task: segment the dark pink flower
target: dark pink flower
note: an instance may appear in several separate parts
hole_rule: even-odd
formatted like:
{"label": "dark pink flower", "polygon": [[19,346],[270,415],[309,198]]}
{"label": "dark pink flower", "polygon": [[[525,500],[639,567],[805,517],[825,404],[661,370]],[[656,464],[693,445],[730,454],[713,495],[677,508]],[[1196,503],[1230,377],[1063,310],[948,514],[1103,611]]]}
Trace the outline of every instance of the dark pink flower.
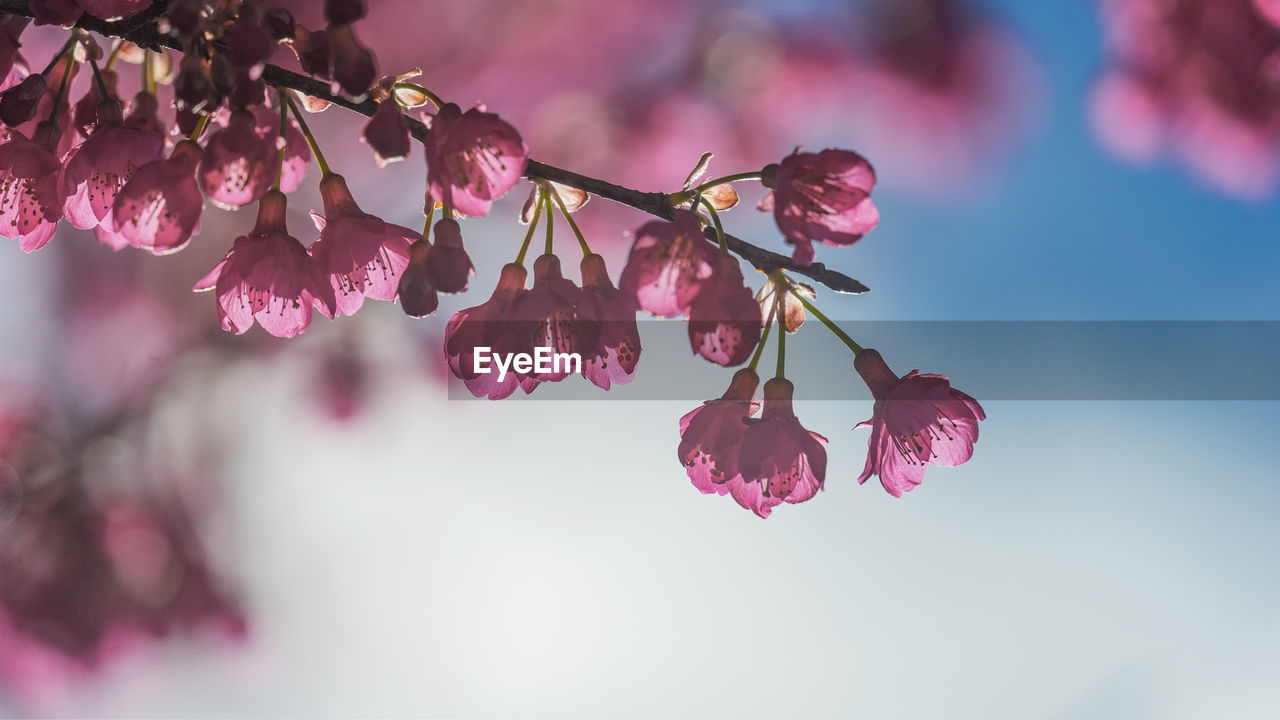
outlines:
{"label": "dark pink flower", "polygon": [[[19,131],[11,129],[6,140],[0,144],[0,235],[18,240],[22,249],[29,253],[42,247],[52,239],[62,212],[57,189],[60,164],[49,143],[37,142],[29,139]],[[47,123],[42,123],[40,133],[46,137],[55,132]]]}
{"label": "dark pink flower", "polygon": [[316,218],[321,237],[308,249],[320,272],[328,278],[337,299],[333,307],[317,306],[326,316],[352,315],[360,309],[366,297],[377,300],[394,300],[397,294],[400,276],[408,263],[410,243],[423,239],[418,233],[363,212],[355,202],[342,176],[330,174],[319,183],[325,216]]}
{"label": "dark pink flower", "polygon": [[[99,105],[103,100],[117,97],[118,75],[112,70],[101,70],[100,74],[104,84],[108,89],[109,97],[105,98],[101,95],[97,81],[92,83],[87,92],[75,105],[73,109],[73,126],[80,136],[87,139],[100,124],[100,114]],[[115,111],[108,110],[106,119],[122,123],[121,112],[117,103]]]}
{"label": "dark pink flower", "polygon": [[736,372],[729,387],[719,399],[708,401],[680,418],[681,441],[678,447],[678,456],[694,486],[703,493],[725,495],[734,490],[733,496],[744,507],[755,510],[749,503],[754,499],[754,495],[746,491],[739,468],[739,455],[748,420],[758,411],[760,405],[753,400],[760,379],[752,369],[744,368]]}
{"label": "dark pink flower", "polygon": [[223,260],[195,285],[196,290],[216,289],[219,320],[225,330],[243,334],[257,321],[271,335],[288,338],[305,331],[311,320],[313,304],[323,304],[331,307],[334,303],[333,291],[326,278],[321,276],[304,246],[288,233],[286,225],[286,198],[280,191],[269,191],[259,202],[257,221],[252,232],[238,238]]}
{"label": "dark pink flower", "polygon": [[0,92],[0,121],[10,127],[16,127],[28,122],[36,116],[40,102],[45,98],[48,88],[47,80],[43,75],[35,74],[26,77],[17,84]]}
{"label": "dark pink flower", "polygon": [[371,52],[358,41],[351,24],[335,25],[331,24],[325,31],[332,54],[332,63],[333,91],[355,98],[362,98],[373,84],[377,76],[375,59]]}
{"label": "dark pink flower", "polygon": [[275,142],[275,134],[263,135],[258,131],[256,118],[249,110],[239,109],[232,113],[225,127],[213,133],[206,144],[199,168],[199,176],[206,195],[215,205],[226,208],[240,207],[254,202],[272,187],[280,161],[280,155]]}
{"label": "dark pink flower", "polygon": [[699,218],[689,211],[677,210],[673,221],[650,221],[636,231],[636,237],[619,282],[622,291],[635,297],[640,308],[658,317],[675,317],[688,314],[693,301],[720,263],[716,247],[705,239]]}
{"label": "dark pink flower", "polygon": [[788,242],[795,245],[792,259],[801,264],[810,264],[814,257],[813,242],[821,242],[830,246],[844,246],[854,243],[878,224],[880,214],[869,196],[876,182],[875,171],[864,158],[855,152],[837,149],[826,149],[819,153],[801,153],[797,151],[780,162],[765,169],[763,183],[774,190],[760,202],[760,210],[773,212],[777,225]]}
{"label": "dark pink flower", "polygon": [[[510,262],[502,268],[498,282],[489,300],[477,306],[462,310],[452,316],[445,330],[444,348],[452,374],[460,379],[474,396],[497,400],[510,396],[518,386],[528,394],[540,383],[528,375],[512,371],[503,376],[498,372],[478,372],[476,368],[476,347],[489,347],[493,353],[528,352],[527,335],[507,321],[512,303],[526,293],[527,270],[521,265]],[[491,361],[488,369],[493,369]]]}
{"label": "dark pink flower", "polygon": [[140,167],[158,159],[164,149],[164,135],[155,131],[121,124],[118,102],[109,100],[102,104],[107,119],[99,123],[88,139],[72,150],[67,157],[58,182],[58,191],[65,217],[75,226],[83,229],[102,228],[99,238],[118,249],[126,244],[124,238],[115,234],[112,209],[119,191]]}
{"label": "dark pink flower", "polygon": [[495,114],[485,112],[478,106],[463,113],[457,105],[449,103],[442,107],[434,118],[425,144],[429,189],[432,196],[465,216],[478,217],[487,214],[493,201],[512,189],[521,177],[528,157],[528,149],[516,129]]}
{"label": "dark pink flower", "polygon": [[751,290],[746,286],[737,258],[718,252],[716,275],[709,278],[691,304],[688,321],[688,331],[693,351],[710,361],[726,367],[742,364],[748,359],[760,340],[763,324],[760,306]]}
{"label": "dark pink flower", "polygon": [[927,465],[957,466],[969,460],[979,433],[978,422],[986,418],[983,409],[972,397],[951,387],[946,375],[922,374],[915,370],[900,378],[893,373],[876,350],[866,349],[856,355],[855,368],[870,388],[874,398],[873,417],[856,427],[871,427],[867,462],[857,482],[863,483],[873,474],[880,477],[883,486],[893,497],[898,497],[922,483]]}
{"label": "dark pink flower", "polygon": [[[281,167],[281,190],[286,193],[292,193],[298,188],[308,168],[311,158],[310,148],[295,119],[290,116],[286,130],[283,163]],[[261,105],[251,108],[257,120],[257,130],[260,135],[271,138],[274,143],[278,135],[280,120],[279,114],[267,107]]]}
{"label": "dark pink flower", "polygon": [[793,384],[784,378],[773,378],[765,384],[761,419],[748,420],[748,427],[742,438],[739,467],[743,483],[736,492],[730,488],[738,502],[761,517],[768,517],[774,507],[782,502],[795,503],[807,501],[823,488],[826,466],[825,438],[804,428],[794,414],[792,407]]}
{"label": "dark pink flower", "polygon": [[117,194],[112,207],[114,230],[130,245],[148,250],[157,255],[180,250],[197,230],[204,205],[195,174],[201,155],[201,149],[194,141],[180,141],[168,158],[152,161],[138,168]]}
{"label": "dark pink flower", "polygon": [[599,323],[599,337],[594,350],[582,352],[583,364],[582,375],[602,389],[609,390],[613,384],[626,384],[632,380],[641,354],[641,344],[636,319],[637,305],[634,297],[616,289],[610,279],[602,256],[593,253],[585,256],[580,265],[584,296],[582,302],[591,304],[591,309],[581,309],[578,314],[593,318]]}
{"label": "dark pink flower", "polygon": [[429,280],[427,270],[427,258],[434,249],[426,240],[418,240],[411,245],[409,261],[400,278],[397,296],[403,311],[411,317],[423,317],[434,314],[438,308],[439,302],[438,293]]}
{"label": "dark pink flower", "polygon": [[125,17],[148,7],[152,4],[152,0],[77,0],[78,4],[86,13],[103,20],[113,20]]}
{"label": "dark pink flower", "polygon": [[368,11],[367,0],[324,0],[324,12],[326,20],[330,23],[339,24],[347,24],[352,23],[365,17]]}
{"label": "dark pink flower", "polygon": [[295,52],[301,67],[305,73],[327,80],[331,77],[332,54],[331,45],[326,30],[312,31],[300,24],[295,24],[293,40],[290,44],[291,49]]}
{"label": "dark pink flower", "polygon": [[363,130],[362,138],[374,151],[378,167],[383,167],[389,163],[402,160],[408,156],[411,145],[408,125],[394,97],[379,103],[378,108]]}
{"label": "dark pink flower", "polygon": [[473,264],[464,248],[459,222],[446,218],[435,224],[434,231],[435,242],[425,259],[426,278],[438,292],[449,294],[464,292],[469,284],[469,277],[475,274]]}
{"label": "dark pink flower", "polygon": [[[520,352],[532,352],[534,348],[545,347],[555,354],[574,353],[581,355],[594,349],[599,341],[600,327],[598,319],[586,313],[594,312],[594,306],[584,302],[586,296],[580,288],[562,275],[559,258],[552,254],[543,254],[535,260],[532,289],[514,298],[507,312],[507,323],[511,332],[515,334]],[[558,382],[568,376],[570,369],[566,364],[546,373],[532,372],[529,377],[541,382]]]}

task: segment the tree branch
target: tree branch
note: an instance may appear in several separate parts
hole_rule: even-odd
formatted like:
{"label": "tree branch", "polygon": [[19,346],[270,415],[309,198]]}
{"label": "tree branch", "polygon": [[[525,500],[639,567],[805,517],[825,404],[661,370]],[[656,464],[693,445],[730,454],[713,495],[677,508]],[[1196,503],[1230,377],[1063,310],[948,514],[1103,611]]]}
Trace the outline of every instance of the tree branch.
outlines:
{"label": "tree branch", "polygon": [[[546,180],[573,187],[666,220],[672,219],[674,210],[666,193],[634,190],[530,159],[525,167],[524,176],[531,180]],[[763,272],[779,269],[805,276],[837,292],[853,294],[868,292],[869,288],[855,279],[817,263],[806,266],[797,264],[787,257],[726,234],[728,248]],[[125,39],[149,50],[180,49],[174,38],[161,34],[151,20],[162,14],[168,2],[158,0],[149,8],[121,21],[107,22],[85,14],[76,22],[75,27],[105,36]],[[289,88],[315,97],[368,117],[376,111],[377,103],[371,99],[355,102],[332,93],[328,83],[268,63],[261,76],[268,85]],[[0,13],[32,17],[28,0],[0,0]],[[427,128],[419,120],[406,116],[412,135],[421,142],[426,138]],[[708,241],[716,242],[715,230],[706,228]]]}

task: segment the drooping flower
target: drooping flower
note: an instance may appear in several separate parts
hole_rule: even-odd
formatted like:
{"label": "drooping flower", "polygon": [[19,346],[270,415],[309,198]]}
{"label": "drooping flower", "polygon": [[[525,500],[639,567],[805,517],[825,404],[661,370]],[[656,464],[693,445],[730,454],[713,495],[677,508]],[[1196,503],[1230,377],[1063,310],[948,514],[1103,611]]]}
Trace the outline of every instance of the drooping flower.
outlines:
{"label": "drooping flower", "polygon": [[112,209],[119,191],[139,168],[159,158],[164,148],[164,136],[157,131],[124,125],[120,115],[119,104],[112,99],[100,103],[101,117],[89,138],[71,151],[64,164],[58,183],[58,191],[65,217],[75,226],[84,229],[101,229],[98,238],[118,250],[128,243],[115,233]]}
{"label": "drooping flower", "polygon": [[275,142],[275,135],[266,136],[259,132],[255,115],[246,109],[238,109],[232,112],[225,127],[209,136],[199,168],[199,176],[206,195],[214,204],[228,209],[247,205],[261,197],[272,187],[280,161],[280,155]]}
{"label": "drooping flower", "polygon": [[478,372],[476,365],[476,348],[487,347],[493,353],[527,352],[527,334],[507,322],[512,303],[526,292],[527,271],[521,264],[509,263],[502,268],[498,282],[489,300],[477,306],[462,310],[452,316],[445,330],[444,347],[451,372],[460,379],[474,396],[497,400],[510,396],[518,386],[529,394],[540,382],[526,374],[510,371],[504,376],[493,368],[493,362],[488,363],[490,372]]}
{"label": "drooping flower", "polygon": [[292,337],[305,331],[311,321],[313,304],[334,305],[334,295],[327,278],[321,276],[304,246],[288,233],[286,225],[286,199],[283,193],[273,190],[264,195],[259,202],[257,221],[251,233],[237,238],[225,258],[194,286],[196,290],[216,289],[218,316],[224,330],[244,334],[257,321],[267,332],[278,337]]}
{"label": "drooping flower", "polygon": [[449,103],[441,107],[433,120],[424,146],[428,168],[429,192],[446,206],[470,217],[479,217],[487,214],[493,201],[512,189],[522,176],[528,156],[528,149],[516,129],[495,114],[487,113],[479,105],[463,113],[456,104]]}
{"label": "drooping flower", "polygon": [[16,127],[33,119],[36,115],[40,101],[45,97],[48,89],[48,82],[43,74],[34,74],[26,77],[17,84],[0,92],[0,122],[10,127]]}
{"label": "drooping flower", "polygon": [[[549,348],[553,355],[576,353],[580,356],[596,347],[599,340],[600,330],[598,319],[588,314],[594,312],[594,306],[584,302],[586,296],[582,290],[571,281],[563,277],[559,258],[552,254],[543,254],[535,260],[533,285],[530,290],[514,298],[507,312],[507,323],[516,340],[520,352],[531,353],[534,348]],[[558,382],[568,376],[573,369],[566,363],[552,366],[549,372],[532,371],[529,376],[540,382]]]}
{"label": "drooping flower", "polygon": [[737,258],[718,252],[716,274],[706,282],[689,307],[688,332],[693,352],[710,361],[726,367],[739,365],[746,361],[755,349],[761,337],[763,322],[760,305],[756,301],[754,293],[745,284]]}
{"label": "drooping flower", "polygon": [[439,304],[438,291],[432,286],[427,273],[427,259],[434,249],[426,240],[418,240],[411,245],[409,261],[400,278],[397,295],[403,312],[412,317],[424,317],[435,313]]}
{"label": "drooping flower", "polygon": [[18,240],[24,252],[32,252],[42,247],[52,239],[62,212],[57,190],[58,176],[61,165],[51,146],[55,144],[56,129],[47,123],[41,123],[37,129],[39,140],[31,140],[15,129],[11,129],[6,140],[0,144],[0,235]]}
{"label": "drooping flower", "polygon": [[916,369],[899,379],[875,349],[866,349],[855,356],[855,368],[867,384],[874,396],[873,417],[856,427],[871,427],[867,462],[857,482],[863,483],[872,475],[878,475],[885,490],[896,498],[920,485],[928,464],[943,466],[957,466],[969,460],[979,433],[978,422],[986,418],[983,409],[972,397],[951,387],[946,375],[920,374]]}
{"label": "drooping flower", "polygon": [[[97,82],[92,82],[86,94],[73,106],[73,127],[80,136],[87,139],[100,124],[100,117],[99,104],[104,100]],[[118,76],[113,70],[101,70],[99,74],[108,90],[109,98],[117,98]],[[113,113],[109,111],[106,119],[121,121],[119,112]]]}
{"label": "drooping flower", "polygon": [[767,517],[780,502],[797,503],[807,501],[823,488],[826,466],[825,438],[804,428],[792,410],[793,383],[783,378],[773,378],[765,384],[761,419],[748,420],[748,427],[743,436],[739,458],[739,469],[742,476],[741,497],[734,495],[742,505],[762,517]]}
{"label": "drooping flower", "polygon": [[732,492],[734,499],[748,509],[756,509],[750,504],[755,498],[754,494],[746,491],[739,467],[739,455],[748,420],[758,411],[760,405],[752,400],[759,383],[759,376],[750,368],[742,368],[735,373],[729,387],[719,399],[708,401],[680,418],[681,441],[677,453],[693,485],[703,493],[724,495]]}
{"label": "drooping flower", "polygon": [[374,151],[378,167],[383,167],[391,162],[402,160],[408,156],[411,146],[408,125],[394,97],[379,103],[377,110],[365,126],[361,137]]}
{"label": "drooping flower", "polygon": [[347,24],[338,25],[330,24],[325,32],[332,51],[332,64],[333,90],[354,98],[362,98],[373,84],[376,77],[376,64],[373,54],[358,41],[351,25]]}
{"label": "drooping flower", "polygon": [[326,316],[353,315],[359,310],[366,298],[391,301],[395,299],[401,274],[409,262],[410,243],[423,239],[417,232],[382,220],[361,210],[351,194],[342,176],[331,174],[321,180],[320,187],[324,211],[323,217],[315,216],[321,237],[308,249],[322,274],[327,277],[335,293],[336,303],[331,307],[317,306]]}
{"label": "drooping flower", "polygon": [[114,229],[128,244],[159,254],[174,252],[182,248],[197,230],[204,203],[195,175],[201,156],[201,147],[191,140],[184,140],[177,144],[168,158],[155,160],[140,167],[119,190],[112,207]]}
{"label": "drooping flower", "polygon": [[438,292],[449,294],[464,292],[469,284],[469,277],[475,274],[473,265],[464,247],[459,223],[455,220],[447,218],[435,223],[434,232],[435,243],[425,260],[426,278]]}
{"label": "drooping flower", "polygon": [[865,158],[852,151],[830,148],[817,153],[794,152],[779,163],[765,168],[762,183],[774,190],[761,201],[759,209],[773,212],[778,227],[788,242],[796,246],[792,256],[796,262],[807,265],[814,260],[813,241],[832,246],[846,246],[854,243],[878,224],[880,214],[869,196],[876,182],[875,172]]}
{"label": "drooping flower", "polygon": [[673,221],[650,221],[639,228],[619,281],[621,291],[635,297],[640,308],[656,316],[669,318],[688,314],[693,300],[713,274],[720,261],[715,247],[706,240],[698,217],[690,211],[677,210]]}
{"label": "drooping flower", "polygon": [[592,304],[591,310],[580,310],[580,314],[595,318],[599,325],[599,337],[594,349],[582,353],[583,366],[582,375],[601,389],[609,390],[613,384],[627,384],[633,379],[642,349],[636,320],[637,304],[633,296],[616,289],[609,277],[603,258],[596,253],[585,255],[580,265],[584,296],[583,302]]}

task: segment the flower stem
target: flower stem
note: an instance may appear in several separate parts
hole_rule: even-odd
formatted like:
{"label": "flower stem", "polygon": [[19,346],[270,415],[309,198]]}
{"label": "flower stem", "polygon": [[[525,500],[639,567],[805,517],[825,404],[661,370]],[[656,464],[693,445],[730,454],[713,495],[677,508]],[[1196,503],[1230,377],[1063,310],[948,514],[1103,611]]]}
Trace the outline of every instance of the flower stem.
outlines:
{"label": "flower stem", "polygon": [[71,71],[75,61],[74,54],[68,54],[64,71],[48,120],[52,124],[59,113],[59,112],[70,83],[71,75]]}
{"label": "flower stem", "polygon": [[543,208],[543,204],[540,190],[539,196],[536,200],[535,205],[535,212],[530,224],[527,232],[515,261],[516,264],[523,266],[525,257],[530,246],[531,240],[538,225],[540,220]]}
{"label": "flower stem", "polygon": [[728,183],[751,180],[759,180],[762,176],[761,171],[752,171],[733,174],[717,178],[703,183],[692,189],[695,192],[699,194],[715,186]]}
{"label": "flower stem", "polygon": [[125,43],[122,39],[116,43],[108,57],[104,67],[107,70],[112,70],[122,50]]}
{"label": "flower stem", "polygon": [[321,180],[333,174],[321,151],[318,144],[309,127],[292,97],[285,93],[284,98],[289,109],[293,114],[299,125],[309,145],[321,171]]}
{"label": "flower stem", "polygon": [[404,82],[397,82],[393,84],[393,88],[399,88],[411,90],[422,94],[438,109],[445,104],[441,98],[423,86],[414,83]]}
{"label": "flower stem", "polygon": [[144,58],[141,69],[142,71],[142,91],[155,95],[155,80],[153,70],[152,52],[148,50],[144,52]]}
{"label": "flower stem", "polygon": [[785,345],[787,333],[785,328],[780,328],[778,339],[778,346],[777,361],[775,377],[780,378],[785,378]]}
{"label": "flower stem", "polygon": [[552,208],[552,203],[549,193],[543,192],[541,198],[545,206],[547,216],[545,246],[544,253],[549,255],[553,253],[553,238],[554,220]]}
{"label": "flower stem", "polygon": [[74,39],[69,39],[55,55],[51,59],[41,74],[46,77],[50,74],[63,57],[72,47],[74,43]]}
{"label": "flower stem", "polygon": [[286,146],[286,137],[288,125],[288,114],[285,105],[286,101],[285,96],[285,91],[282,89],[277,89],[277,104],[279,108],[280,121],[278,131],[278,141],[279,146],[278,155],[278,166],[275,180],[273,184],[273,190],[280,191],[282,182],[283,168]]}
{"label": "flower stem", "polygon": [[424,238],[429,240],[431,230],[434,218],[434,201],[428,193],[424,208],[425,221],[422,233]]}
{"label": "flower stem", "polygon": [[772,328],[776,314],[776,303],[770,310],[769,316],[765,322],[761,337],[755,350],[749,366],[752,372],[756,371],[760,360],[768,337]]}
{"label": "flower stem", "polygon": [[798,299],[808,312],[812,313],[816,317],[852,351],[856,355],[864,349],[802,295],[796,291],[793,286],[788,286],[789,291]]}
{"label": "flower stem", "polygon": [[103,100],[113,99],[103,79],[99,68],[96,61],[89,57],[88,61],[92,70],[96,85]]}
{"label": "flower stem", "polygon": [[729,256],[729,250],[723,227],[717,212],[705,196],[697,195],[701,202],[707,209],[710,214],[713,224],[716,230],[718,242],[722,253]]}
{"label": "flower stem", "polygon": [[199,140],[205,129],[211,116],[211,113],[203,113],[198,121],[196,126],[193,130],[188,139],[194,142]]}
{"label": "flower stem", "polygon": [[584,256],[592,253],[586,241],[582,232],[563,201],[554,187],[547,187],[546,191],[554,201],[565,219],[574,233],[579,243]]}

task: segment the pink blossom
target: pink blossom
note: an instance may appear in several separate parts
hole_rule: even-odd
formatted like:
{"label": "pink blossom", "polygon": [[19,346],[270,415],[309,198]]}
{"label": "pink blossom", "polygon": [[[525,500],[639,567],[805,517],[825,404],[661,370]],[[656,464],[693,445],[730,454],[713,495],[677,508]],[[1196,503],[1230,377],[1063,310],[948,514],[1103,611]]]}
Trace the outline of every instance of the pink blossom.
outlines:
{"label": "pink blossom", "polygon": [[438,292],[449,294],[464,292],[469,284],[469,277],[475,274],[473,265],[464,247],[459,223],[455,220],[446,218],[435,224],[434,231],[435,242],[425,259],[426,278]]}
{"label": "pink blossom", "polygon": [[76,0],[80,6],[86,13],[103,20],[113,20],[125,17],[150,6],[153,0]]}
{"label": "pink blossom", "polygon": [[[595,348],[599,340],[600,328],[598,320],[587,313],[594,312],[594,306],[584,302],[586,296],[580,288],[562,275],[559,258],[552,254],[543,254],[535,260],[532,289],[514,298],[506,314],[507,330],[516,337],[518,351],[531,353],[536,347],[548,347],[554,353],[576,353],[580,355]],[[557,382],[567,377],[569,368],[562,366],[547,373],[532,372],[529,377],[541,382]]]}
{"label": "pink blossom", "polygon": [[922,482],[927,465],[957,466],[969,460],[979,433],[978,422],[986,418],[983,409],[972,397],[951,387],[946,375],[922,374],[915,370],[900,378],[893,373],[876,350],[866,349],[856,355],[855,368],[870,388],[874,398],[873,417],[856,427],[871,427],[867,462],[857,482],[863,483],[873,474],[880,477],[883,486],[893,497],[899,497]]}
{"label": "pink blossom", "polygon": [[119,250],[128,242],[114,231],[113,206],[119,192],[139,168],[159,158],[164,148],[164,135],[155,131],[121,124],[118,102],[108,100],[103,105],[107,119],[99,123],[88,139],[72,150],[67,157],[58,182],[58,190],[65,216],[74,226],[85,229],[100,228],[99,239]]}
{"label": "pink blossom", "polygon": [[695,297],[712,276],[720,261],[715,247],[705,239],[700,220],[691,212],[677,209],[673,221],[650,221],[636,231],[636,237],[619,281],[622,291],[635,297],[640,308],[658,317],[675,317],[687,314]]}
{"label": "pink blossom", "polygon": [[309,251],[320,272],[328,278],[337,301],[331,308],[317,302],[317,307],[327,316],[352,315],[360,309],[366,297],[377,300],[394,300],[397,294],[400,276],[409,261],[410,244],[423,238],[418,233],[363,212],[355,202],[342,176],[330,174],[321,180],[320,187],[324,211],[324,217],[316,217],[321,237],[309,247]]}
{"label": "pink blossom", "polygon": [[331,24],[327,29],[326,34],[329,44],[332,49],[332,63],[333,91],[355,98],[361,98],[366,94],[376,78],[376,65],[374,57],[370,51],[359,42],[350,24],[337,25]]}
{"label": "pink blossom", "polygon": [[830,246],[845,246],[854,243],[878,224],[880,214],[869,196],[877,180],[873,168],[861,155],[852,151],[830,148],[816,154],[795,152],[780,162],[765,169],[763,183],[774,190],[760,202],[760,209],[773,212],[777,225],[788,242],[795,245],[792,259],[801,264],[810,264],[814,258],[813,242],[821,242]]}
{"label": "pink blossom", "polygon": [[804,428],[794,414],[792,407],[793,384],[784,378],[773,378],[765,384],[761,419],[747,420],[748,426],[742,438],[738,465],[743,484],[729,489],[738,502],[761,517],[767,517],[780,502],[796,503],[807,501],[823,488],[826,466],[825,438]]}
{"label": "pink blossom", "polygon": [[479,373],[475,367],[475,348],[490,347],[493,353],[527,352],[528,335],[508,322],[511,307],[515,301],[528,292],[525,287],[528,272],[521,264],[509,263],[502,268],[498,282],[489,300],[477,306],[462,310],[452,316],[445,330],[444,348],[452,374],[460,379],[474,396],[497,400],[510,396],[518,386],[529,394],[540,382],[528,375],[510,371],[501,381],[497,372]]}
{"label": "pink blossom", "polygon": [[402,160],[408,156],[411,145],[408,125],[395,99],[392,97],[379,103],[377,110],[365,126],[361,139],[373,149],[378,167],[383,167],[389,163]]}
{"label": "pink blossom", "polygon": [[[34,142],[15,129],[10,129],[7,140],[0,144],[0,235],[18,240],[21,248],[28,253],[41,248],[52,239],[62,212],[57,190],[60,162],[48,143]],[[54,129],[46,123],[41,123],[42,135],[47,139]]]}
{"label": "pink blossom", "polygon": [[498,116],[476,107],[463,113],[457,105],[450,103],[440,108],[433,120],[425,145],[429,189],[432,196],[465,216],[476,217],[487,215],[493,201],[512,189],[522,176],[529,152],[518,132]]}
{"label": "pink blossom", "polygon": [[610,279],[603,258],[593,253],[583,257],[580,267],[584,297],[581,302],[590,304],[592,308],[579,310],[579,314],[596,319],[599,324],[599,338],[594,349],[582,353],[583,362],[582,375],[602,389],[609,390],[613,384],[626,384],[632,380],[641,354],[641,344],[636,319],[637,304],[633,296],[616,289]]}
{"label": "pink blossom", "polygon": [[213,133],[207,141],[199,168],[199,176],[207,197],[214,204],[228,209],[247,205],[262,197],[273,185],[280,160],[274,134],[267,136],[258,132],[256,118],[249,110],[240,109],[233,111],[225,127]]}
{"label": "pink blossom", "polygon": [[130,245],[148,250],[155,254],[165,254],[182,249],[197,230],[204,205],[195,174],[201,155],[201,147],[189,140],[182,140],[174,149],[169,158],[152,161],[140,167],[117,193],[112,209],[114,230]]}
{"label": "pink blossom", "polygon": [[748,420],[759,410],[759,404],[752,400],[759,383],[759,376],[750,368],[742,368],[735,373],[729,387],[719,399],[708,401],[680,418],[681,441],[678,447],[678,456],[694,486],[703,493],[724,495],[734,490],[733,497],[746,508],[756,510],[749,503],[755,496],[746,491],[739,468],[739,455]]}
{"label": "pink blossom", "polygon": [[271,335],[288,338],[305,331],[311,320],[313,304],[331,307],[335,301],[328,279],[321,276],[304,246],[288,233],[286,225],[286,197],[280,191],[270,191],[259,200],[257,223],[249,234],[237,238],[224,259],[195,285],[196,291],[216,288],[218,316],[224,330],[245,333],[256,321]]}
{"label": "pink blossom", "polygon": [[737,259],[724,253],[718,253],[716,274],[706,282],[689,307],[688,331],[693,351],[710,361],[726,367],[741,364],[747,360],[760,340],[763,323],[760,307],[753,292],[746,285]]}

